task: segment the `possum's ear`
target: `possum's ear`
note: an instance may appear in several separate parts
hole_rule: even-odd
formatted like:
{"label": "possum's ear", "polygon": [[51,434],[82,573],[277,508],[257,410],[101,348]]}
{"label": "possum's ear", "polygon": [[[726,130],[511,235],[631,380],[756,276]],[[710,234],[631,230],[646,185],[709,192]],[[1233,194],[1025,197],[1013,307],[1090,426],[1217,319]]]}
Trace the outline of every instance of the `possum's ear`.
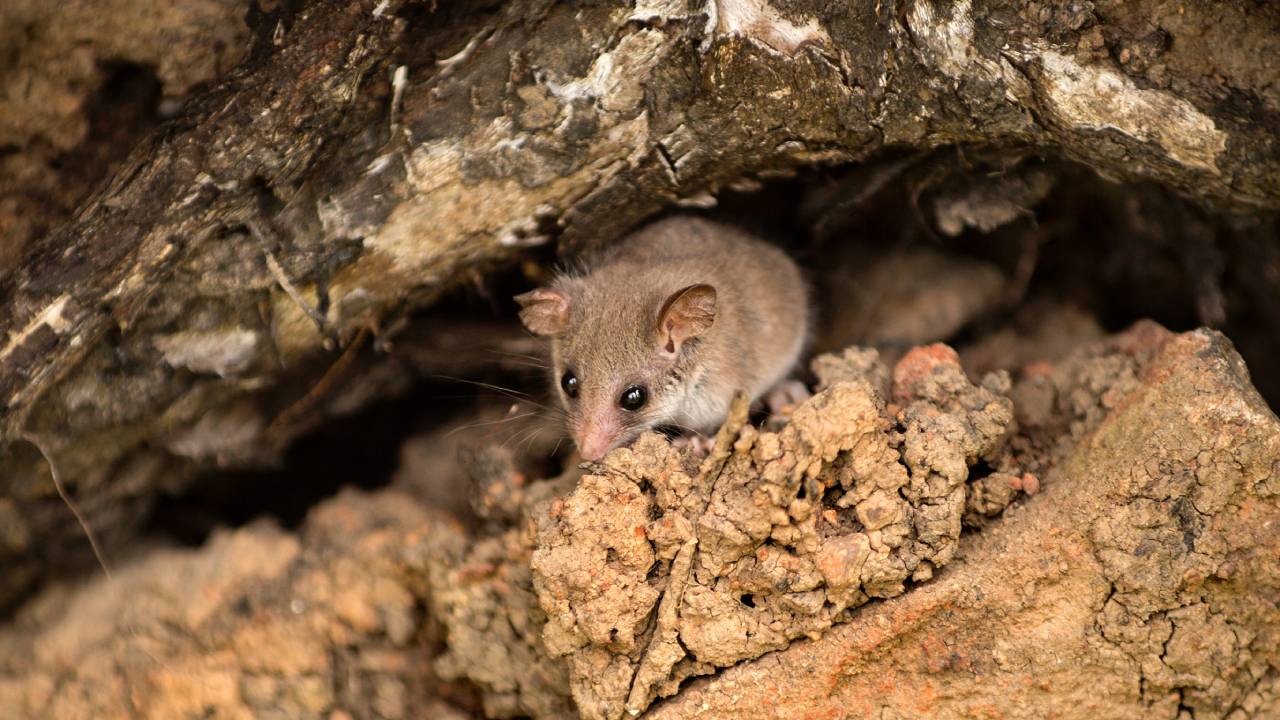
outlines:
{"label": "possum's ear", "polygon": [[701,334],[711,327],[715,319],[717,310],[717,294],[715,288],[706,284],[695,284],[676,291],[664,303],[658,315],[657,334],[658,352],[662,357],[672,359],[678,354],[683,343]]}
{"label": "possum's ear", "polygon": [[547,288],[539,288],[513,297],[521,307],[520,318],[524,326],[536,335],[545,336],[555,336],[563,334],[567,325],[570,309],[569,297],[561,291]]}

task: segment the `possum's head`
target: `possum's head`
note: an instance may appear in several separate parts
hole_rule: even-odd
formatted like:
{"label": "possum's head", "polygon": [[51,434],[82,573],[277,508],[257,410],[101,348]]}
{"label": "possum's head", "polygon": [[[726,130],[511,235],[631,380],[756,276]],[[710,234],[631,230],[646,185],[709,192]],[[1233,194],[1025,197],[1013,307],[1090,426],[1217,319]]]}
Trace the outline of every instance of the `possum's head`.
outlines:
{"label": "possum's head", "polygon": [[699,338],[712,326],[716,316],[716,290],[708,284],[693,284],[670,293],[632,292],[591,282],[591,278],[565,278],[515,298],[522,308],[520,318],[527,329],[552,341],[552,382],[566,412],[567,429],[585,460],[596,460],[612,449],[627,443],[648,429],[676,423],[697,379]]}

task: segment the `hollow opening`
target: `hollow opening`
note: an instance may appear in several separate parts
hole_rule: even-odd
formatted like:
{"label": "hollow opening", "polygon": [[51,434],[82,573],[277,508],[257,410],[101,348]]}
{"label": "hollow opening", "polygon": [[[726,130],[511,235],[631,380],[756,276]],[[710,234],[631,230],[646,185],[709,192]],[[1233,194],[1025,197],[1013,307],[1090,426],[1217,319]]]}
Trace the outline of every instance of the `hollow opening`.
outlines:
{"label": "hollow opening", "polygon": [[[1247,360],[1258,388],[1274,407],[1280,399],[1280,283],[1272,224],[1239,228],[1156,186],[1115,184],[1069,162],[1023,155],[969,153],[947,150],[922,158],[887,157],[864,165],[813,171],[720,193],[714,209],[690,211],[747,228],[788,250],[808,274],[817,311],[810,356],[856,344],[876,346],[889,362],[912,345],[945,341],[957,349],[972,375],[1003,367],[1015,372],[1029,363],[1056,358],[1144,317],[1178,332],[1209,324],[1227,332]],[[388,352],[361,350],[364,371],[389,364],[407,367],[405,388],[342,418],[329,421],[295,442],[277,469],[226,472],[160,502],[150,529],[195,544],[220,524],[237,525],[264,514],[294,527],[315,504],[348,486],[366,489],[415,482],[424,500],[470,515],[476,490],[509,470],[540,478],[559,473],[572,445],[564,439],[539,342],[520,328],[513,296],[537,283],[533,267],[551,268],[556,260],[550,248],[540,248],[509,267],[459,288],[429,310],[414,316]],[[506,455],[489,463],[458,458],[460,445],[497,444]],[[413,471],[410,442],[437,456]],[[412,481],[413,472],[434,474],[431,480]]]}

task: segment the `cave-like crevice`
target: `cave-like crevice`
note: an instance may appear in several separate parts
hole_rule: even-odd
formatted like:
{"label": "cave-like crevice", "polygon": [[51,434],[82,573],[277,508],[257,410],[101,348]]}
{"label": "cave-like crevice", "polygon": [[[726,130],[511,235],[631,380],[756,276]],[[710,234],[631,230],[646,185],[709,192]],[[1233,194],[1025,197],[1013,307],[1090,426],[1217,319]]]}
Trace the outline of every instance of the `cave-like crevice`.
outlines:
{"label": "cave-like crevice", "polygon": [[[1015,160],[1009,174],[1034,172],[1052,177],[1052,188],[1008,221],[989,231],[967,228],[952,237],[938,231],[938,211],[954,194],[970,192],[967,182],[989,183],[1002,172],[947,150],[900,173],[857,203],[822,206],[822,194],[870,171],[865,167],[810,171],[743,189],[723,191],[711,209],[689,210],[751,229],[791,251],[811,276],[819,319],[816,337],[841,344],[867,343],[870,339],[830,327],[845,303],[868,300],[857,293],[860,273],[889,254],[928,250],[960,263],[980,263],[998,269],[1007,291],[977,310],[951,333],[921,340],[948,342],[962,351],[998,331],[1055,332],[1040,325],[1039,308],[1070,304],[1092,317],[1104,331],[1114,332],[1141,318],[1151,318],[1178,332],[1211,323],[1229,331],[1273,406],[1280,400],[1275,358],[1280,356],[1280,296],[1258,292],[1256,284],[1276,281],[1259,262],[1270,246],[1257,240],[1257,225],[1242,231],[1201,212],[1181,198],[1151,186],[1116,185],[1072,164],[1039,158]],[[525,397],[546,403],[544,371],[534,367],[538,361],[501,350],[487,329],[506,326],[503,338],[521,335],[512,297],[552,273],[559,260],[549,246],[530,251],[524,262],[477,279],[410,320],[407,335],[428,352],[440,351],[440,364],[418,369],[408,390],[342,417],[327,421],[292,444],[276,468],[211,473],[182,493],[159,500],[148,530],[198,545],[218,525],[238,526],[260,516],[272,517],[287,527],[297,527],[310,508],[347,486],[368,489],[386,486],[396,473],[403,444],[412,436],[457,432],[483,403],[498,404]],[[445,327],[475,327],[472,347],[451,362],[434,338]],[[898,283],[929,300],[931,277],[906,274]],[[423,500],[451,508],[464,507],[465,487]],[[1220,315],[1205,318],[1206,292],[1221,298]],[[369,363],[394,362],[396,355],[365,349]],[[556,471],[558,459],[547,457],[540,467],[549,474]],[[935,301],[946,304],[951,296],[939,292]],[[882,345],[889,357],[902,348]],[[498,432],[496,443],[511,444]]]}

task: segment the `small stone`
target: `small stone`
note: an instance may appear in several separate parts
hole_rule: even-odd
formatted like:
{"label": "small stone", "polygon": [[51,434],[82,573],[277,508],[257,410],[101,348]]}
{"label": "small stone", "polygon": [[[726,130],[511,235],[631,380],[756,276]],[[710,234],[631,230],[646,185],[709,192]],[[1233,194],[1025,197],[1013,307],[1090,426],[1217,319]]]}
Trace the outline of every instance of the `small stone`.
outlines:
{"label": "small stone", "polygon": [[901,503],[883,492],[877,491],[866,500],[858,504],[855,511],[859,521],[868,531],[874,531],[898,521],[901,516]]}
{"label": "small stone", "polygon": [[895,400],[902,401],[910,400],[917,385],[934,372],[936,368],[946,365],[960,366],[959,357],[953,349],[943,343],[936,343],[931,345],[913,348],[894,366],[892,378],[892,395]]}
{"label": "small stone", "polygon": [[858,533],[826,539],[818,552],[816,560],[819,571],[823,576],[829,588],[840,589],[856,586],[859,582],[863,565],[870,553],[870,544],[865,534]]}
{"label": "small stone", "polygon": [[404,716],[407,701],[405,684],[400,680],[392,677],[383,677],[376,682],[373,704],[375,710],[381,717],[396,720]]}

